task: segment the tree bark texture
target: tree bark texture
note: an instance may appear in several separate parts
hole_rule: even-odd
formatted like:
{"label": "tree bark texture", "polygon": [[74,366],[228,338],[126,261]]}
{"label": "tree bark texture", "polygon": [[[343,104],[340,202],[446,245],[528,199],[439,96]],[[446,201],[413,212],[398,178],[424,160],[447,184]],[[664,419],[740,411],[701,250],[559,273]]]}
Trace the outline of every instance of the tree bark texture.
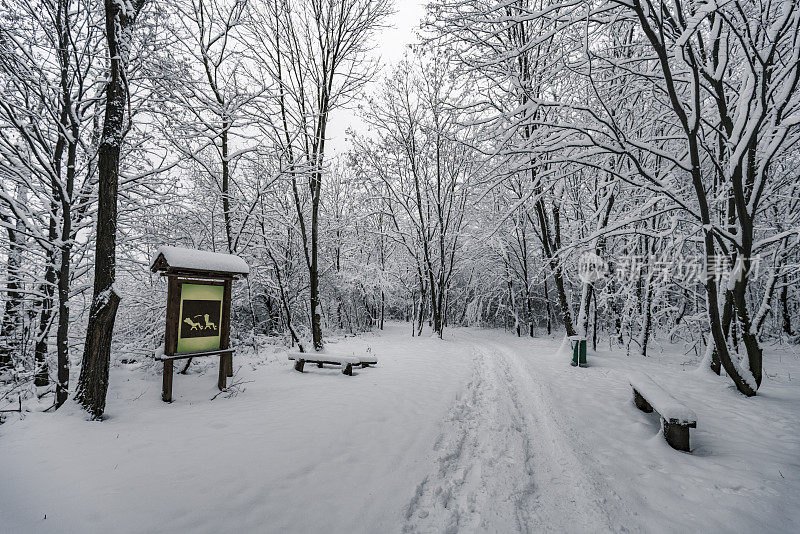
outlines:
{"label": "tree bark texture", "polygon": [[114,290],[116,251],[117,206],[120,151],[126,130],[125,111],[128,102],[127,61],[133,25],[146,0],[123,4],[114,0],[105,0],[105,24],[110,63],[110,74],[106,89],[106,102],[102,136],[99,148],[99,173],[97,223],[93,296],[84,349],[76,399],[89,413],[93,419],[100,419],[104,413],[108,383],[108,371],[114,323],[120,298]]}

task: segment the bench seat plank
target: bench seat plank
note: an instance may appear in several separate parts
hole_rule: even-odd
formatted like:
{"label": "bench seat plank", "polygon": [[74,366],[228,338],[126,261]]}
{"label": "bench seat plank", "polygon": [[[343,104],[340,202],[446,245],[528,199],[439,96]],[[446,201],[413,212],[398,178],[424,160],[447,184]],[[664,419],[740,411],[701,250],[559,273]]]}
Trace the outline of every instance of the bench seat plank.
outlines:
{"label": "bench seat plank", "polygon": [[663,419],[672,423],[692,426],[696,426],[696,416],[695,412],[686,406],[662,388],[647,375],[643,373],[632,373],[629,377],[629,382],[632,388],[636,391],[660,414]]}
{"label": "bench seat plank", "polygon": [[377,357],[373,355],[363,355],[359,357],[362,365],[366,366],[371,365],[376,365],[378,362]]}
{"label": "bench seat plank", "polygon": [[350,364],[361,364],[362,360],[356,357],[330,354],[326,353],[289,353],[288,358],[290,360],[297,360],[301,359],[310,363],[319,363],[335,365]]}

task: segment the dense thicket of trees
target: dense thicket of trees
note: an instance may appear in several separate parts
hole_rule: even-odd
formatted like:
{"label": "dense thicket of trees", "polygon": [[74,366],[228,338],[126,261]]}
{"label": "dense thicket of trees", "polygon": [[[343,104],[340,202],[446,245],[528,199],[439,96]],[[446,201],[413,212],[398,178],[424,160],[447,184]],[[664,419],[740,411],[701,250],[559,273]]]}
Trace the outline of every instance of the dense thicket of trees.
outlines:
{"label": "dense thicket of trees", "polygon": [[[796,2],[733,1],[722,4],[615,2],[436,0],[430,4],[421,42],[397,65],[379,68],[370,49],[393,6],[386,0],[186,0],[146,5],[132,27],[107,22],[106,9],[130,18],[139,4],[74,0],[6,1],[0,11],[0,250],[3,306],[0,324],[0,376],[9,387],[52,387],[59,405],[67,398],[70,373],[98,371],[101,385],[108,354],[90,344],[110,323],[96,329],[103,294],[121,296],[113,341],[120,358],[143,357],[161,343],[164,283],[144,268],[159,245],[167,243],[240,254],[251,264],[252,274],[235,295],[235,334],[241,341],[268,334],[319,350],[326,331],[353,332],[383,326],[387,317],[408,321],[410,336],[460,325],[502,326],[531,337],[541,332],[586,335],[593,346],[603,343],[643,356],[657,343],[684,341],[717,373],[725,371],[743,394],[754,395],[762,381],[761,351],[765,339],[796,339],[800,185],[797,174],[800,118],[800,12]],[[344,106],[358,107],[366,128],[351,135],[351,151],[331,159],[325,146],[331,113]],[[109,53],[110,28],[126,33],[122,54]],[[98,416],[104,395],[88,396],[81,386],[79,398]],[[118,212],[109,211],[111,176],[118,187]],[[581,276],[593,264],[609,271],[598,279]],[[83,350],[83,366],[73,355]]]}

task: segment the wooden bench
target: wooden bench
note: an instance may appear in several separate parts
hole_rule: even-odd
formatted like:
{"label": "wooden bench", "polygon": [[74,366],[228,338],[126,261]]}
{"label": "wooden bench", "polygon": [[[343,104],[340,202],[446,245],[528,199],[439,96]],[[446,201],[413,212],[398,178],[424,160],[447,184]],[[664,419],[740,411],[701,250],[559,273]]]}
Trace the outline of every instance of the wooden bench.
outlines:
{"label": "wooden bench", "polygon": [[690,439],[689,428],[696,428],[696,414],[661,387],[647,375],[643,373],[634,373],[629,376],[629,382],[633,390],[635,404],[641,410],[647,413],[657,411],[661,418],[663,434],[668,444],[675,449],[686,452],[690,452]]}
{"label": "wooden bench", "polygon": [[220,362],[218,380],[218,389],[221,391],[227,387],[227,377],[233,375],[233,356],[235,349],[231,348],[208,351],[193,352],[170,355],[166,355],[162,352],[154,355],[155,360],[163,362],[162,393],[162,401],[167,402],[172,402],[172,390],[174,362],[176,360],[209,356],[220,356]]}
{"label": "wooden bench", "polygon": [[358,357],[360,359],[362,368],[366,368],[377,364],[377,357],[370,355],[363,355]]}
{"label": "wooden bench", "polygon": [[353,356],[336,355],[327,353],[318,353],[314,352],[306,353],[293,352],[288,354],[288,359],[295,361],[294,369],[299,372],[303,372],[305,363],[316,363],[318,368],[323,368],[325,364],[342,366],[342,373],[351,377],[353,366],[360,366],[364,368],[377,364],[377,358],[373,356],[363,356],[359,357]]}

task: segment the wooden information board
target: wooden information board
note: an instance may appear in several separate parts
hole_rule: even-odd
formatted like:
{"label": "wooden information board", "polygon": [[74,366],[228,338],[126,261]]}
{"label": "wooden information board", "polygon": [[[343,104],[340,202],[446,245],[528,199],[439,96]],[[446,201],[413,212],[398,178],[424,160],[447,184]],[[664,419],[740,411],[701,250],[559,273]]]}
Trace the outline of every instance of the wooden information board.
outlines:
{"label": "wooden information board", "polygon": [[249,269],[242,259],[232,255],[172,247],[162,247],[151,265],[152,272],[161,272],[168,280],[164,346],[163,353],[156,358],[164,361],[164,369],[162,397],[167,403],[172,401],[173,360],[216,355],[220,356],[220,369],[218,387],[223,390],[226,386],[226,377],[233,375],[232,357],[235,350],[230,347],[230,330],[232,281],[240,276],[247,276]]}

